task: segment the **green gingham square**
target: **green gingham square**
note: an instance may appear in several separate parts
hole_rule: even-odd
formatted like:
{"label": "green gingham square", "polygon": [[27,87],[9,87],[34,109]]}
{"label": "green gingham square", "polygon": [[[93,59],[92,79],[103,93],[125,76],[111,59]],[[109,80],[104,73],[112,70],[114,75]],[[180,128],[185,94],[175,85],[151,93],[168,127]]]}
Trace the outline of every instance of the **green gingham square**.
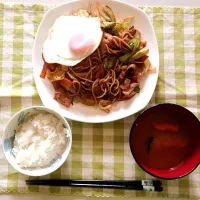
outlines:
{"label": "green gingham square", "polygon": [[[158,83],[153,96],[148,106],[149,107],[155,104],[166,102],[176,103],[186,107],[194,113],[200,119],[200,12],[200,8],[148,7],[141,7],[147,14],[154,27],[158,41],[160,58],[160,67]],[[0,135],[2,135],[3,129],[10,118],[14,113],[22,108],[33,105],[42,105],[36,89],[32,73],[31,52],[35,34],[38,26],[44,14],[52,5],[4,4],[0,4]],[[108,179],[112,180],[116,179],[151,179],[152,177],[144,172],[135,162],[131,154],[129,147],[129,134],[130,128],[135,116],[130,117],[110,123],[100,124],[90,124],[73,121],[69,121],[73,134],[73,141],[72,150],[67,161],[55,172],[42,178],[61,178],[84,179]],[[163,181],[164,189],[162,193],[155,192],[151,193],[136,191],[104,189],[58,187],[26,186],[24,180],[31,178],[18,173],[8,164],[3,155],[3,151],[0,151],[0,193],[31,193],[86,196],[113,197],[146,197],[151,198],[155,197],[182,198],[196,199],[200,198],[200,166],[188,176],[178,180],[168,181]]]}

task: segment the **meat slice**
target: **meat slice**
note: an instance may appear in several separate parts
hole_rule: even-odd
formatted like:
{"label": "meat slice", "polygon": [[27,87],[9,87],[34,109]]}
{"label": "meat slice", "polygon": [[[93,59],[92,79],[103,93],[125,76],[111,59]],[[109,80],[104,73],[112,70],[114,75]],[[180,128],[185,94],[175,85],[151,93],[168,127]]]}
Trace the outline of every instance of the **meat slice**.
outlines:
{"label": "meat slice", "polygon": [[69,96],[64,88],[57,82],[52,82],[55,90],[54,99],[65,106],[68,107],[72,104],[72,97]]}
{"label": "meat slice", "polygon": [[126,78],[123,83],[124,84],[120,84],[120,88],[123,90],[125,90],[129,89],[131,82],[131,80]]}
{"label": "meat slice", "polygon": [[123,91],[122,91],[125,96],[129,96],[135,94],[137,93],[133,90],[138,86],[140,85],[137,83],[131,83],[129,88]]}
{"label": "meat slice", "polygon": [[72,98],[68,96],[66,96],[66,95],[61,93],[57,91],[56,90],[54,97],[55,100],[67,107],[71,107],[70,106],[72,102]]}

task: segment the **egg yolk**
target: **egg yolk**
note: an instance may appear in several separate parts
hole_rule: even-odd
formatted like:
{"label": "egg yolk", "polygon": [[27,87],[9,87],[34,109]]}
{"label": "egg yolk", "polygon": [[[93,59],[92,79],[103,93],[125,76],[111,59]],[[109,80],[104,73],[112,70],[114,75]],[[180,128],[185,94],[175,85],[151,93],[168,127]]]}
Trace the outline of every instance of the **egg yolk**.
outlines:
{"label": "egg yolk", "polygon": [[78,34],[73,35],[70,40],[69,45],[70,50],[76,54],[82,54],[93,46],[93,42],[82,33],[78,33]]}

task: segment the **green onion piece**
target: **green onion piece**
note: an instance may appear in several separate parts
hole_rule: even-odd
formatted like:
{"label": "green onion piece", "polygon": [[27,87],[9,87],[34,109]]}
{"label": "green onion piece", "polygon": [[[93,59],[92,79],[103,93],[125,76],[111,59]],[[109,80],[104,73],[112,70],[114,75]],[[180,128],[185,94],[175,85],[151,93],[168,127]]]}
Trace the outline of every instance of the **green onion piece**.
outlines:
{"label": "green onion piece", "polygon": [[131,48],[133,52],[136,52],[139,47],[140,43],[140,39],[136,38],[134,38],[128,42],[129,47]]}
{"label": "green onion piece", "polygon": [[133,57],[138,49],[140,44],[140,40],[136,38],[133,39],[128,42],[128,44],[129,46],[132,51],[128,53],[125,54],[119,58],[120,61],[124,63],[128,63],[131,57]]}
{"label": "green onion piece", "polygon": [[140,87],[138,86],[136,87],[135,87],[133,91],[137,93],[141,92],[140,91]]}
{"label": "green onion piece", "polygon": [[149,50],[150,49],[147,49],[146,47],[142,49],[137,52],[132,56],[131,56],[129,60],[130,62],[140,58],[141,57],[148,54]]}
{"label": "green onion piece", "polygon": [[112,29],[116,24],[116,22],[111,22],[103,21],[104,27],[106,30],[112,30]]}
{"label": "green onion piece", "polygon": [[125,54],[124,55],[119,57],[119,60],[124,63],[128,63],[130,58],[130,57],[134,55],[134,52],[130,52]]}
{"label": "green onion piece", "polygon": [[105,13],[110,19],[110,21],[111,21],[115,22],[116,20],[115,16],[111,8],[107,6],[103,7],[103,9]]}
{"label": "green onion piece", "polygon": [[104,61],[104,67],[105,69],[109,69],[113,67],[113,61],[111,59],[107,59],[107,57]]}
{"label": "green onion piece", "polygon": [[116,24],[112,29],[112,33],[116,35],[118,35],[119,32],[123,30],[122,24],[120,23],[116,23]]}

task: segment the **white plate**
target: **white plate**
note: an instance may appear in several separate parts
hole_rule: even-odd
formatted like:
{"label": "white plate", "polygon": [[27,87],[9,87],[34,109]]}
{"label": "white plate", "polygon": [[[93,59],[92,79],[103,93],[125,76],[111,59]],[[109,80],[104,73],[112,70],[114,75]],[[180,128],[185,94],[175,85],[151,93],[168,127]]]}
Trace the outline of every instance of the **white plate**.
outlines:
{"label": "white plate", "polygon": [[73,11],[75,11],[81,8],[83,9],[87,9],[89,4],[96,4],[96,1],[83,0],[76,0],[60,5],[49,10],[45,15],[39,26],[34,43],[32,60],[33,58],[33,71],[37,89],[39,94],[42,101],[45,106],[55,110],[65,117],[74,120],[83,122],[96,123],[107,122],[117,120],[131,115],[143,109],[147,105],[151,98],[153,94],[157,82],[159,67],[159,55],[157,42],[155,34],[152,26],[149,20],[147,15],[140,9],[128,4],[119,1],[107,0],[101,0],[100,2],[107,5],[112,8],[114,12],[119,18],[129,16],[134,16],[134,21],[133,25],[141,31],[143,38],[147,41],[147,45],[149,49],[149,57],[152,64],[157,69],[156,73],[149,73],[142,79],[141,84],[141,88],[140,93],[136,95],[131,99],[127,101],[119,102],[113,104],[111,112],[108,114],[98,109],[98,107],[92,107],[86,106],[80,103],[74,103],[74,105],[67,108],[59,103],[53,99],[54,95],[54,89],[51,83],[46,79],[44,80],[40,78],[40,74],[43,66],[42,53],[42,47],[45,40],[47,38],[48,32],[51,27],[56,19],[57,18],[62,15],[69,15]]}

